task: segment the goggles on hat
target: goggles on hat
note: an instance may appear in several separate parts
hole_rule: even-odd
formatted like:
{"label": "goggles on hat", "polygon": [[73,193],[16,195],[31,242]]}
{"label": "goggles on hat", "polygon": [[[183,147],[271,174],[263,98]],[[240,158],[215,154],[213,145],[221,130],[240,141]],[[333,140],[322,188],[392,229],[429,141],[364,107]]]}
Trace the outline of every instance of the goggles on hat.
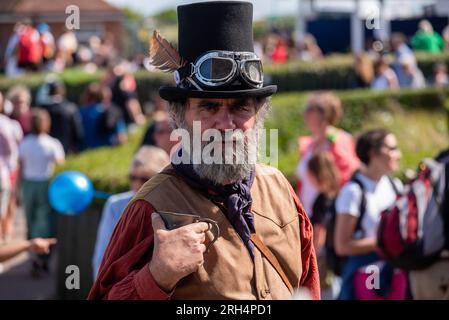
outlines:
{"label": "goggles on hat", "polygon": [[251,87],[260,89],[263,85],[263,71],[261,59],[255,53],[249,52],[215,51],[210,51],[199,57],[196,61],[178,69],[175,73],[175,79],[178,84],[187,80],[197,88],[202,91],[202,87],[210,87],[214,88],[230,84],[238,78]]}

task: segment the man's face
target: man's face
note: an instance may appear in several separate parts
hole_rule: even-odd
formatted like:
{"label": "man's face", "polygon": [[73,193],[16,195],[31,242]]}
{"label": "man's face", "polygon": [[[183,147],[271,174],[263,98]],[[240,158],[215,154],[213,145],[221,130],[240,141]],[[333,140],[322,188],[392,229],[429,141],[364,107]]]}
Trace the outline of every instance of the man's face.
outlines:
{"label": "man's face", "polygon": [[256,107],[254,99],[211,99],[189,98],[186,105],[185,121],[188,126],[192,128],[193,121],[201,121],[201,133],[208,129],[216,129],[222,131],[229,129],[239,129],[244,132],[255,127],[256,119]]}
{"label": "man's face", "polygon": [[[255,161],[256,157],[258,142],[257,129],[261,124],[257,117],[258,107],[254,99],[203,99],[191,98],[186,101],[184,120],[184,125],[191,135],[191,143],[195,144],[195,140],[201,139],[200,143],[196,142],[204,152],[210,144],[213,148],[213,158],[218,161],[209,162],[203,157],[201,163],[194,163],[193,168],[200,177],[208,179],[218,184],[225,184],[235,182],[249,176]],[[217,132],[221,140],[203,141],[203,136],[212,130]],[[195,134],[194,123],[197,127],[200,123],[200,136]]]}

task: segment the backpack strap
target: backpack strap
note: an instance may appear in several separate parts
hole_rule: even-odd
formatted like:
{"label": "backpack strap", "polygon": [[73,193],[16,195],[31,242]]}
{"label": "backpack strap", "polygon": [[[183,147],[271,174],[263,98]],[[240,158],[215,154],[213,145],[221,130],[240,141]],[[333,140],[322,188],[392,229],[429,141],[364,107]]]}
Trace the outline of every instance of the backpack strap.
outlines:
{"label": "backpack strap", "polygon": [[394,180],[391,176],[387,176],[388,180],[390,183],[396,195],[397,196],[401,194],[401,193],[398,188]]}
{"label": "backpack strap", "polygon": [[365,187],[361,180],[357,177],[358,172],[360,171],[356,171],[351,178],[350,181],[356,183],[359,187],[361,190],[361,199],[359,209],[360,214],[358,218],[355,230],[355,232],[360,231],[362,232],[362,235],[364,233],[362,227],[362,220],[366,210],[367,203],[366,198]]}

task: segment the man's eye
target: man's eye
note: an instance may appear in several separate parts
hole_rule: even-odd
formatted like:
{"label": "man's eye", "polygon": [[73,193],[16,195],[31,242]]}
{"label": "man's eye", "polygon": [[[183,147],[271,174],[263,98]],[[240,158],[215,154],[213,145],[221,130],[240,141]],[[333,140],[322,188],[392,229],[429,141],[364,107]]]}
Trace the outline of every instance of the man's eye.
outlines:
{"label": "man's eye", "polygon": [[246,112],[250,110],[250,107],[245,105],[240,105],[242,106],[237,106],[233,107],[233,110],[236,112]]}
{"label": "man's eye", "polygon": [[217,110],[217,106],[213,105],[203,105],[199,108],[202,110],[203,110],[207,111],[212,112],[216,110]]}

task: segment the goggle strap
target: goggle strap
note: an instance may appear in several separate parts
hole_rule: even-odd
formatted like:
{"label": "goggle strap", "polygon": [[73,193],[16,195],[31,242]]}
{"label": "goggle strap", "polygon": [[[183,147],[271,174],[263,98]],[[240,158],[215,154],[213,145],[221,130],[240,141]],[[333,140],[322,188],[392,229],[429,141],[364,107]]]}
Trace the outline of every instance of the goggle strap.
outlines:
{"label": "goggle strap", "polygon": [[191,76],[192,76],[194,69],[193,63],[189,63],[184,66],[180,68],[175,71],[175,79],[177,83],[178,84],[182,83],[185,79],[186,80],[198,90],[203,92],[203,89],[193,80]]}
{"label": "goggle strap", "polygon": [[186,78],[197,90],[202,91],[204,90],[190,77],[186,77]]}
{"label": "goggle strap", "polygon": [[178,69],[177,70],[179,77],[179,78],[181,81],[187,78],[192,76],[193,72],[193,65],[190,63],[189,63],[184,66]]}

